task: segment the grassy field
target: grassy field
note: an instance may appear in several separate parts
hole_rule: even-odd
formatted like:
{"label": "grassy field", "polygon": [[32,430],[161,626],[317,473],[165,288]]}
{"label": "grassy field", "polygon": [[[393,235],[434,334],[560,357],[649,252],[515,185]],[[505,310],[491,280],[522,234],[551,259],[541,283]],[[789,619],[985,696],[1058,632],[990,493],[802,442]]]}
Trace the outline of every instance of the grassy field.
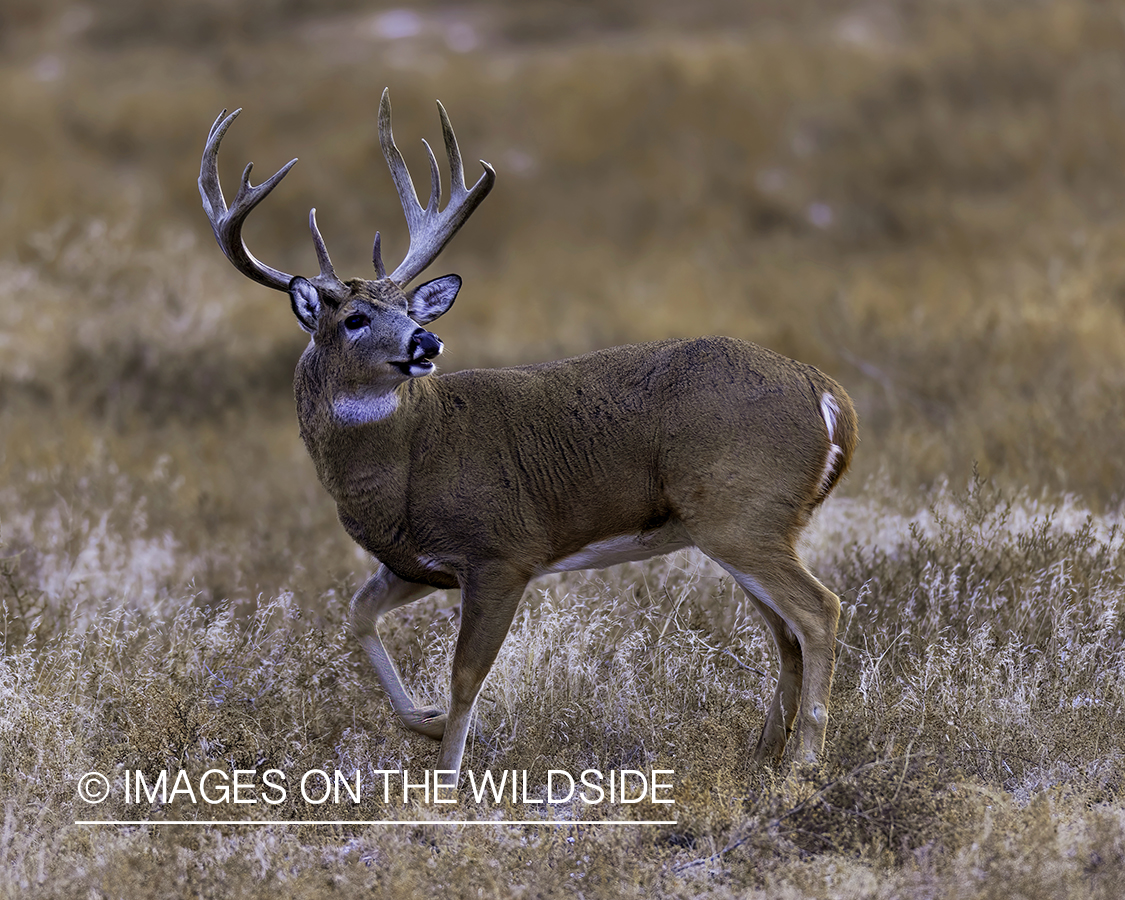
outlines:
{"label": "grassy field", "polygon": [[[397,10],[355,0],[198,2],[0,0],[0,782],[0,896],[117,897],[406,896],[1117,898],[1125,894],[1125,452],[1125,6],[1077,0],[698,2],[417,3]],[[414,171],[422,171],[421,137],[438,137],[434,97],[447,105],[466,157],[495,164],[498,186],[433,269],[465,277],[457,306],[437,323],[447,369],[532,362],[641,339],[725,332],[818,365],[848,388],[860,413],[861,439],[852,472],[807,531],[807,563],[844,601],[827,748],[822,766],[774,770],[749,763],[777,670],[766,632],[727,575],[696,553],[534,582],[480,701],[464,764],[477,773],[526,772],[528,798],[543,798],[549,771],[666,771],[673,803],[534,804],[508,795],[442,805],[383,789],[382,770],[422,772],[436,764],[436,745],[402,730],[343,622],[349,597],[373,565],[345,536],[297,436],[290,377],[304,340],[284,298],[236,275],[214,245],[194,185],[205,135],[220,108],[245,107],[222,151],[228,193],[246,159],[261,179],[295,155],[302,160],[246,228],[253,253],[285,271],[315,272],[305,221],[313,204],[341,275],[368,275],[370,242],[379,228],[388,262],[405,252],[403,218],[378,150],[374,110],[384,85],[394,95],[396,135]],[[415,695],[443,705],[458,617],[456,593],[440,593],[387,617],[381,631]],[[362,800],[318,803],[297,789],[302,774],[319,770],[364,780]],[[676,825],[446,825],[450,819],[675,820]],[[90,771],[109,777],[109,799],[84,803],[79,782]],[[200,795],[242,770],[252,784],[240,796]],[[192,821],[191,825],[86,826],[90,819]],[[262,787],[268,770],[285,773],[285,794]]]}

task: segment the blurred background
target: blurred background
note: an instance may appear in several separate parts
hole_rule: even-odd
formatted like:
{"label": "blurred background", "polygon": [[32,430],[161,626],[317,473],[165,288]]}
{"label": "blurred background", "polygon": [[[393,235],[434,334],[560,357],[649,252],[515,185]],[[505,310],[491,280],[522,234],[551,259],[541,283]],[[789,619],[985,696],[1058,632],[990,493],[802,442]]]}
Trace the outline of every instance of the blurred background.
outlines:
{"label": "blurred background", "polygon": [[355,0],[0,0],[0,468],[9,548],[20,539],[14,511],[82,505],[128,511],[137,533],[171,533],[189,549],[239,537],[225,562],[191,573],[203,593],[229,594],[278,583],[299,546],[308,566],[351,552],[297,436],[290,383],[304,340],[283,296],[240,277],[217,250],[195,184],[207,129],[222,108],[245,108],[224,142],[220,163],[228,199],[247,160],[259,182],[295,155],[302,161],[248,221],[246,243],[261,260],[293,274],[316,272],[306,216],[313,205],[340,275],[370,277],[370,243],[380,229],[389,267],[406,251],[406,226],[377,143],[376,108],[384,85],[393,93],[396,138],[418,180],[426,181],[421,137],[440,143],[435,97],[448,107],[472,180],[483,157],[498,170],[497,188],[428,273],[459,272],[466,281],[455,308],[438,323],[446,369],[534,362],[624,342],[719,332],[754,341],[819,366],[846,386],[859,408],[862,439],[845,492],[861,493],[876,484],[909,494],[946,479],[964,484],[976,463],[983,475],[1037,494],[1073,493],[1095,510],[1121,504],[1125,457],[1125,5],[1091,0],[695,0],[421,2],[400,6]]}

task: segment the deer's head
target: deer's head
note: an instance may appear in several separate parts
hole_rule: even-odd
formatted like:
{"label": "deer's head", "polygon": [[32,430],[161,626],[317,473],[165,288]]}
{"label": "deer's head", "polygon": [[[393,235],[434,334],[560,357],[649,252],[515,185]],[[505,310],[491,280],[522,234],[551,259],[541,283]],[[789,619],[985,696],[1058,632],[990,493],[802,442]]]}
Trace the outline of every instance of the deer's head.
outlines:
{"label": "deer's head", "polygon": [[333,360],[333,378],[340,391],[384,391],[403,381],[429,374],[443,346],[440,340],[422,327],[445,313],[453,303],[462,282],[457,275],[444,276],[409,289],[408,285],[431,263],[492,188],[496,174],[483,160],[484,173],[470,190],[465,183],[461,155],[446,112],[438,103],[451,180],[451,199],[444,210],[439,210],[441,190],[439,168],[429,144],[425,142],[431,169],[431,195],[425,208],[420,203],[405,162],[392,137],[389,91],[385,90],[380,101],[378,124],[380,143],[401,201],[409,229],[410,245],[404,261],[388,276],[381,257],[380,236],[376,232],[373,254],[376,279],[338,279],[312,210],[308,219],[321,272],[311,279],[284,273],[260,262],[247,250],[240,232],[248,214],[278,184],[297,160],[292,160],[264,183],[252,187],[249,180],[252,164],[246,166],[237,196],[228,210],[219,182],[216,163],[220,142],[241,109],[227,116],[225,109],[212,126],[202,158],[199,187],[204,207],[221,250],[238,270],[256,282],[288,293],[298,322],[324,354]]}

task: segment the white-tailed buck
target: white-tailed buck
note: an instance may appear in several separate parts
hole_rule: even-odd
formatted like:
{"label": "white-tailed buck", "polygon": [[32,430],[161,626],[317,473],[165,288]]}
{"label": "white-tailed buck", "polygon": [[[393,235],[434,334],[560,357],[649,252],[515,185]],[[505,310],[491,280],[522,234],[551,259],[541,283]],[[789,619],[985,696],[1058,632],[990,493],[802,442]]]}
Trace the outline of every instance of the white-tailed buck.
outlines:
{"label": "white-tailed buck", "polygon": [[[295,370],[295,394],[301,435],[348,534],[381,563],[351,601],[351,622],[397,715],[408,728],[442,741],[438,769],[459,772],[475,700],[500,648],[528,581],[545,573],[603,567],[697,545],[739,582],[772,632],[780,657],[780,676],[755,753],[760,760],[779,760],[795,722],[800,759],[816,759],[825,739],[840,602],[805,567],[794,550],[798,534],[848,466],[858,434],[853,406],[843,388],[816,369],[743,341],[720,337],[668,340],[601,350],[580,357],[524,367],[433,374],[443,343],[423,327],[450,309],[462,282],[452,274],[409,288],[494,186],[490,165],[472,188],[466,187],[459,149],[444,108],[438,107],[451,174],[451,200],[440,210],[440,175],[428,143],[432,193],[423,209],[392,134],[389,94],[383,92],[378,119],[379,138],[406,216],[411,241],[405,260],[387,276],[376,233],[373,258],[377,279],[339,280],[311,212],[309,221],[321,272],[312,279],[290,276],[256,260],[240,237],[245,216],[276,186],[295,160],[258,186],[251,186],[249,164],[229,210],[218,182],[218,146],[237,114],[222,113],[211,128],[200,167],[199,190],[220,248],[241,273],[266,286],[288,293],[299,323],[312,337]],[[436,589],[461,588],[462,606],[448,712],[414,705],[379,637],[379,617]]]}

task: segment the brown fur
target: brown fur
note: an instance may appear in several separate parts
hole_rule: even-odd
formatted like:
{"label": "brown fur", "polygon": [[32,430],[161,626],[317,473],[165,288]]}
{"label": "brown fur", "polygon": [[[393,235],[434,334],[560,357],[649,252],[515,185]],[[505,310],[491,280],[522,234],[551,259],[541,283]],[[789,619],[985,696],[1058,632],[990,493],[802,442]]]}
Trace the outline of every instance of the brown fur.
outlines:
{"label": "brown fur", "polygon": [[[462,588],[464,621],[454,663],[453,712],[464,724],[528,580],[593,543],[679,524],[692,542],[733,570],[751,575],[769,596],[749,592],[775,635],[783,662],[778,692],[758,750],[765,759],[780,755],[797,710],[807,658],[820,682],[800,725],[805,754],[813,757],[822,745],[839,602],[802,567],[794,552],[798,531],[847,467],[856,443],[855,413],[843,388],[817,370],[749,343],[719,336],[624,346],[541,365],[405,378],[386,364],[417,326],[406,314],[409,299],[387,280],[353,283],[353,297],[333,310],[326,303],[315,336],[298,365],[295,388],[302,436],[348,533],[386,567],[374,580],[409,582],[411,599],[430,588]],[[395,412],[368,424],[345,424],[333,409],[341,387],[392,383]],[[431,710],[419,730],[445,736],[442,767],[458,769],[464,736],[451,735],[439,712]],[[361,639],[371,639],[378,615],[397,604],[385,600],[358,594],[353,614]],[[831,445],[819,403],[826,392],[838,405],[833,440],[840,449],[827,491],[818,490]],[[350,344],[340,323],[360,309],[378,323],[367,346]],[[399,696],[402,718],[416,728],[418,711]]]}

